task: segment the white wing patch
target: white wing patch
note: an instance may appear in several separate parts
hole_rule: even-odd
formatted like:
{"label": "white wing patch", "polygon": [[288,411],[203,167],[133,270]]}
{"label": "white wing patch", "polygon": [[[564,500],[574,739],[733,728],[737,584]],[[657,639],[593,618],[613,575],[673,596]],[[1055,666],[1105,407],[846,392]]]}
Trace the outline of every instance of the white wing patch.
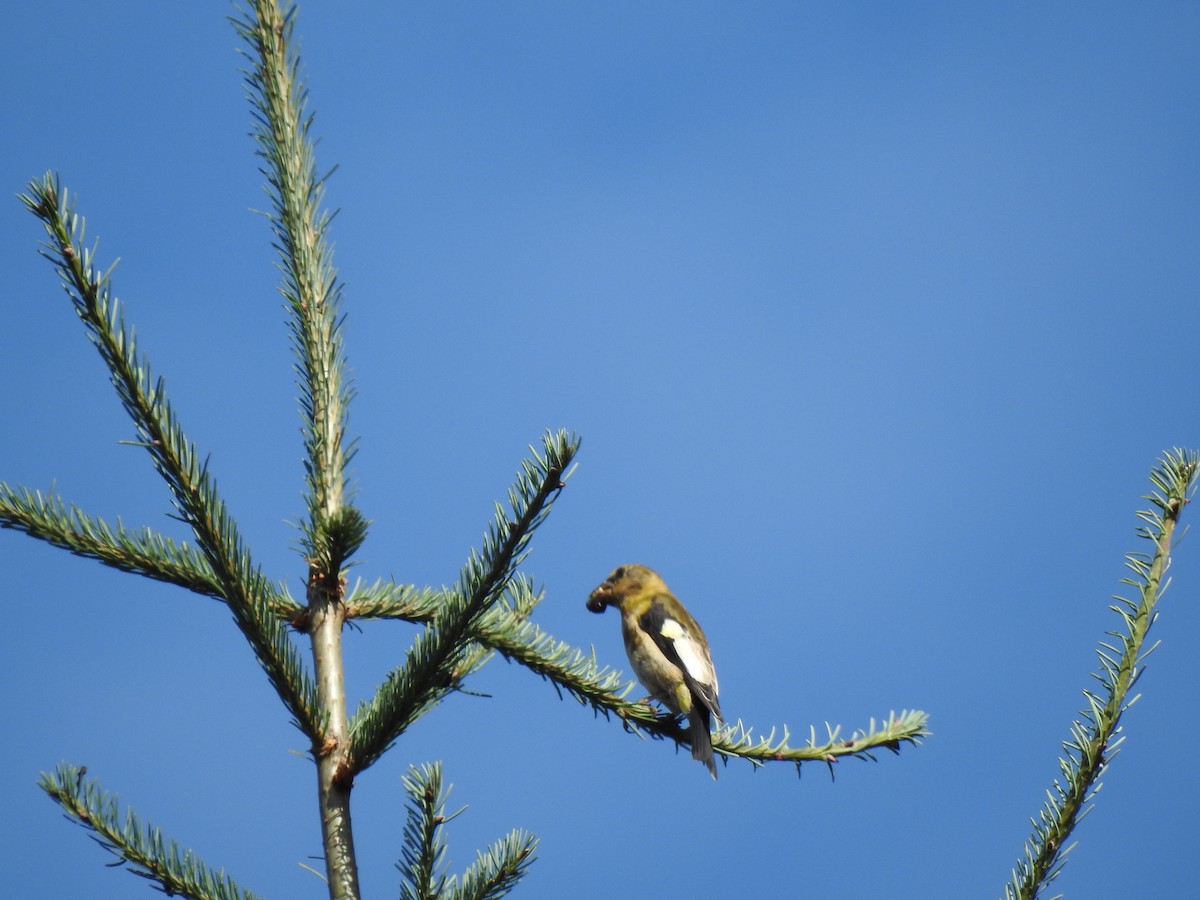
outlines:
{"label": "white wing patch", "polygon": [[699,642],[695,640],[683,625],[672,617],[666,617],[663,622],[660,631],[663,637],[671,642],[673,648],[677,653],[686,673],[699,684],[711,687],[714,694],[718,692],[718,686],[714,668],[709,657]]}

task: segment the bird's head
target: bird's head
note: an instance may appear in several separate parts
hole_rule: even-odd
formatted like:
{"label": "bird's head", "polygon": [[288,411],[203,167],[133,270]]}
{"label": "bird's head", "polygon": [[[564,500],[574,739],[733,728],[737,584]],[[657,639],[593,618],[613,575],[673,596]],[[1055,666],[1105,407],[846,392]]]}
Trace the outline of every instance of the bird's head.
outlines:
{"label": "bird's head", "polygon": [[645,566],[634,564],[628,564],[616,568],[601,585],[591,592],[587,601],[587,608],[594,613],[602,613],[610,605],[619,606],[626,597],[638,595],[649,588],[666,590],[665,585],[657,573]]}

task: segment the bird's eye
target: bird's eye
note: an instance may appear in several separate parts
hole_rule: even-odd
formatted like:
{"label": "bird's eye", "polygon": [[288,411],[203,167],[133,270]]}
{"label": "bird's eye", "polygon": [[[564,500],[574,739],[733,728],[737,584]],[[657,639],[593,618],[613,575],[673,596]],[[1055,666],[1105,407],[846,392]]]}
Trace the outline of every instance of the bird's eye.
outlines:
{"label": "bird's eye", "polygon": [[619,580],[625,576],[625,568],[623,567],[619,567],[612,573],[611,580]]}

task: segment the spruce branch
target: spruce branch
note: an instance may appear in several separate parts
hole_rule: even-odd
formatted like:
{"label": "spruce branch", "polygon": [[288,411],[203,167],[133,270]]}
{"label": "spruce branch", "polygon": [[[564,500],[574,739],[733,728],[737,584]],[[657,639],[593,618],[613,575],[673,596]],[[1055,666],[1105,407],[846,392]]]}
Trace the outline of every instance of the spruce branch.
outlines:
{"label": "spruce branch", "polygon": [[804,762],[820,762],[828,764],[832,774],[832,764],[844,758],[851,758],[875,761],[875,751],[886,750],[898,754],[903,743],[918,744],[922,738],[930,735],[927,713],[917,710],[903,710],[898,714],[892,711],[879,723],[873,717],[866,728],[854,730],[848,737],[842,738],[842,726],[825,723],[825,736],[819,739],[816,727],[810,725],[808,738],[804,746],[794,747],[789,744],[790,732],[786,725],[780,727],[783,736],[776,740],[776,727],[766,735],[756,737],[752,729],[739,720],[722,727],[713,739],[714,751],[728,758],[744,758],[757,765],[772,762],[786,761],[794,763],[798,771]]}
{"label": "spruce branch", "polygon": [[246,92],[254,113],[253,137],[272,206],[268,216],[283,278],[280,290],[287,302],[293,347],[296,354],[304,428],[308,516],[302,527],[307,557],[318,570],[336,577],[345,561],[361,544],[367,524],[361,517],[347,530],[345,526],[346,468],[355,450],[346,442],[347,410],[354,393],[346,374],[341,315],[342,288],[333,260],[330,226],[334,214],[322,209],[325,182],[331,173],[317,177],[312,114],[306,111],[307,91],[300,74],[300,62],[293,38],[297,7],[288,1],[254,0],[241,16],[230,20],[248,47],[249,66],[244,70]]}
{"label": "spruce branch", "polygon": [[366,586],[360,580],[348,592],[344,600],[347,619],[389,618],[418,623],[431,623],[447,600],[449,592],[447,588],[423,588],[412,585],[398,585],[393,582],[380,580]]}
{"label": "spruce branch", "polygon": [[[69,505],[59,496],[0,483],[0,527],[17,530],[82,557],[96,560],[110,567],[181,587],[194,593],[224,601],[222,590],[206,558],[186,543],[179,543],[147,527],[135,532],[127,529],[119,519],[115,526],[87,514],[73,504]],[[275,617],[290,621],[299,611],[299,605],[282,591],[273,589],[266,600]]]}
{"label": "spruce branch", "polygon": [[53,173],[31,182],[20,200],[42,221],[49,238],[40,253],[54,265],[91,340],[108,367],[114,387],[157,471],[170,488],[178,515],[191,528],[220,588],[220,594],[298,726],[311,737],[320,729],[315,693],[281,624],[272,613],[270,599],[276,593],[249,556],[208,471],[193,445],[187,440],[167,398],[163,380],[154,378],[146,358],[138,350],[135,333],[125,326],[121,304],[111,292],[111,268],[102,275],[96,267],[94,249],[84,246],[86,224]]}
{"label": "spruce branch", "polygon": [[[676,716],[658,713],[648,702],[627,700],[639,692],[637,683],[625,680],[620,671],[600,666],[594,655],[557,640],[534,624],[500,610],[490,611],[481,624],[480,639],[505,658],[518,663],[551,683],[561,696],[563,691],[607,718],[614,714],[630,732],[647,734],[654,739],[668,739],[688,746],[687,730]],[[868,727],[841,738],[841,726],[826,726],[827,737],[818,743],[815,728],[810,728],[810,738],[804,747],[790,747],[788,727],[782,726],[783,737],[776,742],[774,729],[765,737],[755,737],[752,729],[737,721],[718,730],[712,740],[714,751],[727,758],[745,758],[756,765],[776,761],[832,763],[844,757],[874,759],[871,752],[880,748],[897,752],[903,743],[915,744],[929,734],[927,714],[914,710],[890,715],[878,726],[873,718]]]}
{"label": "spruce branch", "polygon": [[1150,627],[1157,617],[1157,603],[1169,585],[1168,570],[1173,537],[1181,512],[1195,494],[1200,453],[1176,448],[1166,451],[1149,474],[1154,490],[1144,497],[1152,507],[1136,513],[1141,522],[1135,533],[1153,544],[1153,552],[1127,554],[1125,565],[1133,574],[1120,581],[1140,593],[1137,602],[1114,594],[1111,610],[1119,616],[1121,629],[1108,632],[1113,641],[1100,641],[1098,672],[1092,674],[1101,688],[1083,690],[1087,706],[1072,724],[1059,761],[1062,780],[1055,780],[1033,826],[1033,831],[1004,891],[1005,900],[1033,900],[1060,874],[1071,846],[1067,843],[1077,823],[1092,809],[1091,802],[1101,785],[1101,778],[1122,744],[1121,715],[1139,698],[1129,694],[1144,670],[1144,661],[1157,645],[1144,649]]}
{"label": "spruce branch", "polygon": [[447,848],[442,828],[460,813],[447,816],[445,810],[450,788],[443,785],[440,762],[411,767],[402,782],[409,798],[401,863],[396,864],[404,878],[401,889],[402,900],[498,900],[514,888],[532,862],[538,839],[524,831],[516,830],[478,854],[477,860],[459,877],[445,875]]}
{"label": "spruce branch", "polygon": [[[491,608],[480,619],[473,634],[478,643],[551,683],[560,697],[565,693],[606,718],[614,714],[629,730],[687,745],[687,731],[674,716],[661,714],[645,702],[628,700],[640,692],[637,683],[626,680],[620,671],[599,664],[594,655],[551,636],[527,617],[543,596],[520,574],[511,581],[508,602]],[[844,757],[874,759],[873,751],[884,749],[897,752],[903,743],[915,744],[929,734],[927,715],[919,710],[904,710],[842,737],[842,726],[825,725],[826,736],[818,740],[816,727],[809,728],[809,738],[802,747],[789,746],[790,730],[784,725],[761,738],[739,721],[720,729],[713,739],[714,750],[728,758],[746,758],[756,765],[776,761],[832,763]],[[361,610],[361,615],[394,617],[416,622],[432,622],[446,593],[442,590],[379,583],[366,587],[356,587],[347,603]],[[783,733],[782,739],[775,739],[777,729]]]}
{"label": "spruce branch", "polygon": [[453,900],[497,900],[512,891],[535,859],[534,852],[539,841],[534,835],[516,828],[506,836],[477,854],[478,858],[461,876],[460,883],[453,895]]}
{"label": "spruce branch", "polygon": [[445,808],[447,793],[442,786],[440,762],[410,767],[402,782],[409,797],[407,817],[403,835],[402,863],[396,863],[403,876],[401,900],[430,900],[443,897],[448,877],[444,872],[447,850],[442,828],[446,821]]}
{"label": "spruce branch", "polygon": [[[393,618],[409,622],[425,624],[433,621],[453,593],[449,588],[422,588],[412,585],[400,585],[380,580],[365,586],[359,580],[346,596],[347,618]],[[519,572],[513,575],[505,589],[504,606],[517,615],[525,618],[543,598],[544,592],[536,590],[528,578]],[[481,634],[481,639],[486,641],[486,636]]]}
{"label": "spruce branch", "polygon": [[0,483],[0,526],[20,531],[82,557],[94,559],[114,568],[183,587],[195,593],[219,598],[219,587],[206,558],[187,544],[180,544],[145,527],[138,534],[127,530],[119,519],[115,527],[102,520],[89,516],[73,504],[68,506],[60,496]]}
{"label": "spruce branch", "polygon": [[635,683],[626,681],[619,672],[599,665],[593,653],[587,653],[548,634],[535,623],[504,608],[496,608],[482,618],[478,631],[481,642],[494,649],[507,660],[521,665],[553,685],[560,697],[564,691],[581,703],[606,716],[613,713],[623,718],[639,720],[652,728],[656,718],[645,705],[625,701],[625,697],[638,689]]}
{"label": "spruce branch", "polygon": [[166,895],[177,895],[198,900],[258,900],[258,895],[240,887],[222,871],[213,871],[191,851],[182,852],[177,842],[164,837],[158,828],[143,823],[132,810],[127,810],[123,820],[116,797],[105,793],[94,779],[85,779],[86,768],[63,763],[52,773],[43,773],[38,785],[64,809],[68,817],[89,830],[96,841],[119,860],[115,865],[128,864],[132,873],[154,882]]}
{"label": "spruce branch", "polygon": [[300,76],[300,60],[293,38],[297,7],[288,1],[255,0],[230,20],[248,48],[244,82],[254,117],[253,135],[271,203],[268,215],[283,277],[280,289],[287,303],[304,427],[307,516],[300,526],[307,565],[307,606],[302,624],[310,634],[319,703],[326,718],[322,732],[314,738],[324,850],[331,897],[352,900],[359,892],[349,804],[353,775],[347,762],[350,744],[341,638],[345,618],[343,569],[366,538],[369,522],[346,499],[347,466],[355,451],[346,438],[348,407],[354,393],[347,377],[339,309],[342,292],[333,260],[329,232],[333,215],[322,209],[325,177],[317,177],[311,113],[306,112],[307,90]]}
{"label": "spruce branch", "polygon": [[525,460],[508,495],[509,510],[497,505],[497,515],[484,537],[482,551],[472,551],[455,588],[447,593],[445,601],[435,618],[415,640],[402,666],[392,672],[370,701],[361,706],[353,718],[352,771],[361,771],[373,763],[407,727],[449,692],[458,688],[464,678],[487,657],[472,651],[482,616],[503,600],[517,565],[524,559],[531,536],[549,512],[553,501],[564,486],[563,476],[578,448],[578,438],[565,432],[544,435],[541,453],[531,447],[532,459]]}

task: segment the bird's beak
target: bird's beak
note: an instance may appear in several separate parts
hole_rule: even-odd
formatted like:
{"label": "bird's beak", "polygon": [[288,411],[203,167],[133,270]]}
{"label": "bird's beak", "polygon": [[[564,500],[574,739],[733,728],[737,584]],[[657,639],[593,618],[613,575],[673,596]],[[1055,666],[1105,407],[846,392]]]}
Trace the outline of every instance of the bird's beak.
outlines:
{"label": "bird's beak", "polygon": [[598,587],[590,594],[586,604],[588,610],[594,613],[603,613],[608,605],[608,597],[611,593],[611,586],[606,582]]}

